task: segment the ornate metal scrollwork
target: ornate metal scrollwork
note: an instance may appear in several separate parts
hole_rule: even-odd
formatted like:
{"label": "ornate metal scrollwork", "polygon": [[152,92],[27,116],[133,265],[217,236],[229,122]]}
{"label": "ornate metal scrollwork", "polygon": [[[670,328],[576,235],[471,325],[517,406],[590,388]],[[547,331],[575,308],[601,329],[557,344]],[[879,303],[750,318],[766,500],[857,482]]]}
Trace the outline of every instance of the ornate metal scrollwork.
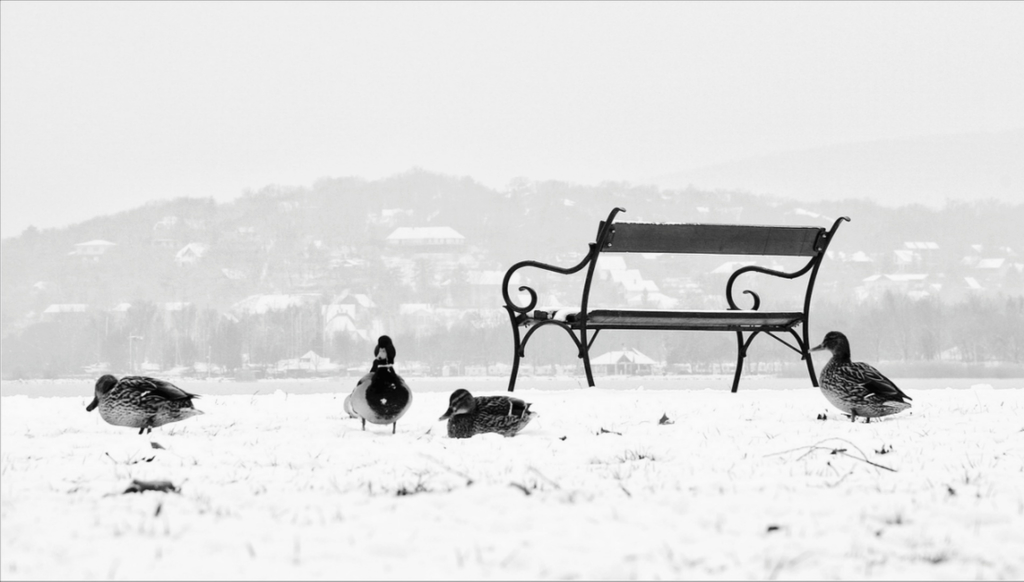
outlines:
{"label": "ornate metal scrollwork", "polygon": [[604,227],[597,237],[597,241],[589,244],[589,251],[580,263],[572,267],[564,268],[532,260],[522,261],[513,265],[505,274],[502,285],[502,294],[506,308],[517,313],[524,314],[534,309],[538,301],[538,296],[535,290],[529,286],[523,285],[518,287],[519,291],[528,293],[530,297],[529,303],[525,306],[518,305],[510,296],[508,290],[512,275],[521,268],[532,267],[559,274],[568,275],[579,272],[592,261],[596,261],[598,253],[598,245],[603,244],[609,233],[614,217],[620,212],[625,210],[621,208],[615,208],[610,213],[604,224]]}
{"label": "ornate metal scrollwork", "polygon": [[[790,273],[770,269],[753,265],[749,265],[736,270],[730,277],[726,286],[726,297],[730,310],[740,310],[733,297],[733,289],[736,279],[741,275],[748,272],[754,272],[789,279],[793,279],[801,276],[807,273],[820,260],[820,256],[815,256],[800,270]],[[759,295],[753,291],[748,289],[743,291],[744,294],[752,295],[753,301],[753,305],[749,310],[756,311],[759,309],[761,301]]]}
{"label": "ornate metal scrollwork", "polygon": [[[828,244],[841,223],[850,220],[848,217],[842,216],[835,220],[832,227],[827,231],[822,230],[815,247],[818,252],[813,256],[803,268],[791,273],[774,270],[754,265],[750,265],[737,269],[728,279],[726,287],[726,297],[730,310],[740,310],[734,299],[733,288],[735,282],[739,276],[748,272],[754,272],[787,279],[794,279],[804,275],[813,270],[808,283],[805,297],[804,314],[808,312],[810,301],[810,294],[813,289],[814,281],[816,274],[816,268],[821,262]],[[757,293],[749,289],[742,292],[750,295],[753,299],[751,310],[755,311],[759,309],[761,302]]]}
{"label": "ornate metal scrollwork", "polygon": [[512,299],[508,291],[509,283],[514,272],[523,267],[533,267],[552,272],[566,275],[576,273],[588,264],[594,253],[594,243],[590,243],[591,250],[588,254],[579,264],[569,268],[563,268],[535,261],[523,261],[515,264],[506,272],[502,286],[502,294],[506,307],[518,313],[527,313],[536,307],[538,300],[538,295],[534,289],[526,285],[519,286],[517,290],[527,292],[531,298],[526,306],[519,306]]}

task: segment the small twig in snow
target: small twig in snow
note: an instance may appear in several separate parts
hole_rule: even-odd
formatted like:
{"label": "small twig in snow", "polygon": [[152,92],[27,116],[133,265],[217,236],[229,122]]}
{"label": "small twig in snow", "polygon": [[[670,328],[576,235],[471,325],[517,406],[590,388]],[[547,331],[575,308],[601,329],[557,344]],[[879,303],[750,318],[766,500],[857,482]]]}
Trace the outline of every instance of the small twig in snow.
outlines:
{"label": "small twig in snow", "polygon": [[171,492],[176,493],[180,493],[180,489],[169,481],[145,481],[133,479],[132,484],[122,493],[140,493],[146,491]]}
{"label": "small twig in snow", "polygon": [[510,482],[510,486],[516,487],[517,488],[521,490],[525,495],[529,496],[532,492],[525,486],[519,483],[514,482]]}
{"label": "small twig in snow", "polygon": [[[818,442],[813,445],[800,447],[766,455],[765,457],[780,455],[800,450],[807,449],[806,453],[796,460],[802,459],[815,450],[828,450],[833,455],[838,454],[866,463],[875,467],[887,470],[893,472],[897,472],[895,469],[870,461],[860,448],[853,443],[845,439],[832,437]],[[844,449],[819,446],[830,440],[835,440],[846,443],[855,449],[860,453],[861,457],[851,455]]]}

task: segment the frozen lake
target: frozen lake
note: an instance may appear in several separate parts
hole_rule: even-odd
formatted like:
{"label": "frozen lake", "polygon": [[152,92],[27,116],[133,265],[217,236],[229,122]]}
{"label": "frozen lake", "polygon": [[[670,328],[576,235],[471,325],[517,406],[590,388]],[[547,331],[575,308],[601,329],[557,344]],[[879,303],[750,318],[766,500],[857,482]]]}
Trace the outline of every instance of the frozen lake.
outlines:
{"label": "frozen lake", "polygon": [[[730,394],[728,378],[599,378],[599,388],[576,388],[576,379],[524,379],[517,391],[541,416],[512,440],[486,434],[466,440],[448,439],[439,418],[454,387],[466,387],[479,395],[504,393],[505,379],[409,379],[417,395],[394,436],[388,427],[372,426],[365,433],[342,413],[342,400],[353,382],[180,382],[205,396],[195,403],[206,414],[138,436],[134,430],[110,426],[84,408],[91,398],[92,382],[27,383],[39,397],[12,395],[6,382],[0,404],[0,573],[4,579],[738,579],[1021,579],[1024,570],[1024,390],[1022,381],[964,380],[900,381],[915,402],[911,411],[868,424],[847,422],[804,380],[744,378],[739,394]],[[181,493],[121,494],[134,479],[173,481]]]}

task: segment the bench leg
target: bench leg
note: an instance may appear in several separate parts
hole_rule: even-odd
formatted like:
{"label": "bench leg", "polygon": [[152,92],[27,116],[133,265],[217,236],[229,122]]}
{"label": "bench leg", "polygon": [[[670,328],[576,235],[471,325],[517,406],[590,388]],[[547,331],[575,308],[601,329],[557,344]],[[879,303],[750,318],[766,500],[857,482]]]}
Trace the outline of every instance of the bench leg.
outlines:
{"label": "bench leg", "polygon": [[803,341],[801,347],[803,351],[803,359],[805,360],[810,378],[813,386],[815,387],[819,387],[819,385],[813,365],[813,361],[809,350],[808,331],[806,322],[803,327]]}
{"label": "bench leg", "polygon": [[513,361],[508,388],[508,392],[513,392],[515,385],[517,377],[520,360],[519,352],[517,348],[514,355]]}
{"label": "bench leg", "polygon": [[743,363],[745,356],[746,347],[744,343],[742,332],[736,332],[738,344],[738,354],[736,368],[734,376],[734,379],[731,391],[733,393],[737,393],[740,379],[742,373]]}
{"label": "bench leg", "polygon": [[589,347],[587,343],[585,330],[581,330],[580,352],[579,357],[583,359],[585,372],[589,386],[594,388],[595,384],[593,377],[589,356]]}
{"label": "bench leg", "polygon": [[513,311],[506,308],[509,314],[512,326],[513,336],[513,344],[514,352],[513,361],[508,388],[509,392],[513,393],[517,377],[521,356],[522,350],[520,342],[520,333],[516,321],[516,317]]}
{"label": "bench leg", "polygon": [[819,387],[818,380],[817,380],[810,354],[806,354],[805,358],[809,375],[811,382],[814,387]]}

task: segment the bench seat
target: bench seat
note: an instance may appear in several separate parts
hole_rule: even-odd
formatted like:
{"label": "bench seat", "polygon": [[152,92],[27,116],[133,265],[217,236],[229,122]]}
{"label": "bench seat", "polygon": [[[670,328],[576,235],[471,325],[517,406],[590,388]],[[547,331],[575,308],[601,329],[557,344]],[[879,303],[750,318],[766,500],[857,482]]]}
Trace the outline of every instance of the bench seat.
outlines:
{"label": "bench seat", "polygon": [[[587,319],[587,327],[592,330],[609,329],[629,330],[634,329],[650,330],[741,331],[764,329],[783,331],[793,328],[803,322],[802,312],[789,311],[699,310],[688,311],[632,309],[597,309],[591,311]],[[578,307],[575,311],[562,309],[538,309],[518,319],[520,325],[528,326],[546,320],[564,321],[571,329],[581,329]]]}
{"label": "bench seat", "polygon": [[[804,315],[799,312],[761,312],[730,310],[664,311],[659,310],[601,309],[591,311],[587,319],[587,327],[591,329],[614,329],[627,330],[632,329],[655,330],[702,330],[743,331],[757,329],[787,330],[801,323]],[[570,317],[565,321],[575,328],[579,327],[579,317]]]}

